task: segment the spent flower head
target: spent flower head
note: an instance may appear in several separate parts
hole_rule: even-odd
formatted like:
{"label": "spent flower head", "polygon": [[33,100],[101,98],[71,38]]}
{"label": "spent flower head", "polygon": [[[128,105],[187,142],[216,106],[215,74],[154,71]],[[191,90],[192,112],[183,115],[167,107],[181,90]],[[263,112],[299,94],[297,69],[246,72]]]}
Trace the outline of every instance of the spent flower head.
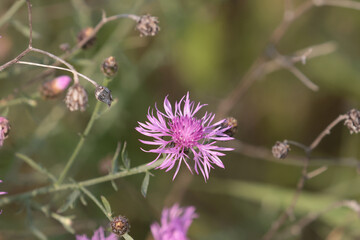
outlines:
{"label": "spent flower head", "polygon": [[78,44],[82,42],[85,39],[89,38],[84,44],[82,47],[82,49],[87,49],[91,47],[95,44],[96,38],[96,36],[92,36],[94,33],[94,29],[91,27],[87,27],[83,29],[78,33],[77,39],[78,43]]}
{"label": "spent flower head", "polygon": [[10,132],[11,127],[10,126],[8,119],[7,119],[4,117],[0,117],[0,147],[2,146],[4,141],[8,136]]}
{"label": "spent flower head", "polygon": [[109,56],[111,57],[106,58],[103,62],[101,66],[101,69],[105,76],[106,75],[108,77],[112,77],[117,73],[118,69],[118,65],[116,60],[113,56]]}
{"label": "spent flower head", "polygon": [[137,22],[136,29],[140,32],[140,36],[155,36],[160,30],[158,18],[148,14],[146,15],[141,16]]}
{"label": "spent flower head", "polygon": [[160,224],[156,222],[151,225],[151,231],[153,236],[155,240],[188,240],[187,236],[187,232],[193,220],[197,215],[195,212],[195,207],[191,206],[189,207],[185,207],[181,208],[177,203],[169,209],[163,209]]}
{"label": "spent flower head", "polygon": [[87,106],[88,100],[88,96],[86,91],[83,86],[82,86],[79,84],[75,84],[69,88],[66,95],[65,100],[65,102],[67,106],[70,111],[76,111],[80,110],[81,111],[85,111]]}
{"label": "spent flower head", "polygon": [[120,216],[115,217],[110,223],[113,234],[114,233],[119,236],[121,236],[130,231],[130,224],[127,218],[123,216],[119,215]]}
{"label": "spent flower head", "polygon": [[344,125],[347,126],[350,131],[351,135],[353,133],[359,133],[360,131],[360,111],[355,109],[351,109],[347,114],[347,118],[344,122]]}
{"label": "spent flower head", "polygon": [[116,240],[118,239],[116,235],[112,233],[107,237],[105,237],[105,233],[103,228],[101,227],[99,227],[94,233],[94,235],[90,238],[89,238],[85,235],[76,235],[76,240]]}
{"label": "spent flower head", "polygon": [[183,161],[192,173],[192,164],[197,175],[200,171],[204,177],[205,181],[209,178],[210,169],[215,165],[219,167],[224,168],[223,164],[219,157],[226,155],[222,151],[230,151],[234,149],[216,146],[216,141],[226,141],[234,139],[225,134],[229,127],[222,128],[222,124],[225,120],[212,124],[215,115],[211,113],[207,113],[201,118],[196,118],[195,115],[205,104],[196,104],[189,99],[189,93],[179,101],[175,103],[175,109],[174,111],[167,97],[165,98],[164,103],[165,113],[161,112],[155,104],[156,115],[149,109],[147,117],[148,121],[144,123],[139,122],[139,126],[135,129],[145,136],[152,137],[152,141],[139,140],[145,144],[158,146],[159,147],[144,152],[149,152],[159,154],[150,164],[156,162],[162,154],[165,154],[165,159],[158,168],[162,169],[171,170],[177,164],[176,170],[173,179],[175,178],[179,170],[181,164]]}
{"label": "spent flower head", "polygon": [[282,142],[278,141],[275,144],[272,148],[272,153],[274,157],[279,159],[283,159],[287,157],[289,150],[290,152],[290,147],[287,142],[286,140]]}
{"label": "spent flower head", "polygon": [[110,107],[113,100],[112,97],[111,92],[108,88],[98,85],[95,90],[95,95],[96,99],[107,104]]}

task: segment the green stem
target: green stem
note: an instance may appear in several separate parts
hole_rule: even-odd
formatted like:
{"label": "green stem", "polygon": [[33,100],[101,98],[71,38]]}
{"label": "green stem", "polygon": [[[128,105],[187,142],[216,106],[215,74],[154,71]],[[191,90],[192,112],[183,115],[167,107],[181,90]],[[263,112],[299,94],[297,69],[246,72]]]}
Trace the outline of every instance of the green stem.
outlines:
{"label": "green stem", "polygon": [[41,173],[45,174],[46,176],[54,182],[56,182],[56,178],[49,172],[43,167],[38,164],[33,160],[27,156],[23,154],[19,153],[16,153],[15,156],[23,160],[24,161],[34,169]]}
{"label": "green stem", "polygon": [[[88,135],[90,132],[95,121],[96,120],[98,119],[99,115],[98,115],[100,107],[102,103],[98,101],[97,101],[96,105],[93,111],[90,119],[82,135],[81,136],[79,141],[77,145],[69,159],[65,167],[61,173],[56,185],[60,185],[64,180],[68,172],[72,166],[75,160],[83,146],[85,139]],[[108,79],[104,79],[103,86],[107,87],[108,83]]]}
{"label": "green stem", "polygon": [[75,183],[66,184],[50,186],[39,188],[24,193],[13,195],[15,196],[3,197],[0,200],[0,207],[7,204],[14,202],[14,201],[26,199],[30,197],[35,197],[39,195],[68,190],[73,189],[77,189],[80,187],[85,187],[90,186],[109,181],[128,176],[134,175],[148,171],[160,166],[164,159],[160,159],[151,165],[145,164],[120,172],[96,178]]}
{"label": "green stem", "polygon": [[99,201],[92,193],[82,186],[79,186],[80,190],[84,192],[92,201],[93,199],[93,201],[102,211],[109,220],[110,221],[112,221],[111,215],[110,217],[107,212],[103,206]]}

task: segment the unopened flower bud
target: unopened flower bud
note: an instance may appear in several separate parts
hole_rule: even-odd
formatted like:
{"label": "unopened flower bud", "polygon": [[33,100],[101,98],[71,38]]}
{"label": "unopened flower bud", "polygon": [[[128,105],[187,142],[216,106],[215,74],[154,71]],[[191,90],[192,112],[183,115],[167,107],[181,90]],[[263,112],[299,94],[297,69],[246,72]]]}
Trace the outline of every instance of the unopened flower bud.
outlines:
{"label": "unopened flower bud", "polygon": [[113,56],[109,56],[111,57],[106,58],[102,64],[101,67],[102,72],[107,76],[109,77],[113,77],[117,72],[118,69],[118,65],[115,58]]}
{"label": "unopened flower bud", "polygon": [[65,90],[69,85],[72,79],[68,76],[67,75],[63,75],[58,77],[55,78],[55,79],[43,83],[40,90],[41,94],[45,99],[49,99],[54,98],[58,96],[63,92],[65,91]]}
{"label": "unopened flower bud", "polygon": [[130,231],[130,225],[128,219],[125,217],[120,215],[114,218],[113,219],[110,224],[112,229],[112,232],[118,235],[119,236],[121,236]]}
{"label": "unopened flower bud", "polygon": [[113,100],[112,98],[111,91],[107,88],[103,86],[97,86],[95,90],[95,95],[96,99],[107,104],[110,107]]}
{"label": "unopened flower bud", "polygon": [[284,142],[277,141],[275,145],[272,148],[272,153],[274,157],[279,159],[283,159],[287,157],[289,150],[290,152],[290,147],[285,140]]}
{"label": "unopened flower bud", "polygon": [[234,136],[237,131],[238,124],[236,119],[232,117],[227,117],[229,118],[226,118],[224,122],[221,124],[221,128],[228,128],[224,133],[231,137]]}
{"label": "unopened flower bud", "polygon": [[80,110],[81,111],[85,111],[87,106],[88,98],[88,96],[86,90],[79,84],[75,84],[69,88],[66,95],[65,100],[67,107],[70,111],[76,111]]}
{"label": "unopened flower bud", "polygon": [[[77,38],[79,44],[82,40],[89,38],[87,37],[89,37],[93,35],[94,31],[95,30],[91,27],[87,27],[87,28],[81,30],[78,35]],[[82,45],[82,49],[87,49],[92,46],[93,46],[96,40],[96,37],[94,36],[90,38],[89,39],[86,43]]]}
{"label": "unopened flower bud", "polygon": [[140,33],[140,36],[154,36],[160,31],[160,27],[158,26],[159,22],[157,17],[150,16],[149,14],[147,15],[141,16],[137,23],[136,28]]}
{"label": "unopened flower bud", "polygon": [[353,133],[359,133],[360,131],[360,111],[355,109],[351,109],[347,114],[347,118],[344,123],[345,127],[346,125],[350,131],[351,135]]}
{"label": "unopened flower bud", "polygon": [[0,146],[2,146],[4,141],[8,136],[10,131],[10,127],[11,128],[8,120],[4,117],[0,117]]}

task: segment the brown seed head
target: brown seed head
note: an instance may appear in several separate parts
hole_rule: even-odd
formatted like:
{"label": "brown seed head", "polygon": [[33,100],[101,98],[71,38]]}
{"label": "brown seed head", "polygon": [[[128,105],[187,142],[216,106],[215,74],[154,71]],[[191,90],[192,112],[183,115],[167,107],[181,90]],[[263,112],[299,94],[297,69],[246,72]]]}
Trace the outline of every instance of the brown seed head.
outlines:
{"label": "brown seed head", "polygon": [[115,58],[113,56],[109,56],[111,57],[106,58],[103,62],[101,66],[101,69],[104,74],[109,77],[113,77],[117,72],[118,69],[118,65]]}
{"label": "brown seed head", "polygon": [[81,111],[85,111],[87,106],[88,98],[88,96],[86,90],[79,84],[75,84],[69,88],[66,95],[65,100],[65,102],[67,106],[70,111],[76,111],[80,110]]}
{"label": "brown seed head", "polygon": [[[83,40],[93,35],[94,31],[95,30],[91,27],[86,27],[88,28],[83,29],[78,33],[77,40],[78,40],[78,44]],[[96,37],[94,36],[90,38],[89,39],[82,47],[82,49],[87,49],[94,45],[95,41],[96,41]]]}
{"label": "brown seed head", "polygon": [[0,117],[0,133],[1,131],[4,137],[5,140],[8,136],[10,132],[11,127],[9,123],[8,119],[7,119],[4,117]]}
{"label": "brown seed head", "polygon": [[103,86],[97,86],[95,90],[95,95],[96,99],[107,104],[110,107],[113,100],[112,98],[111,91],[107,88]]}
{"label": "brown seed head", "polygon": [[159,22],[157,17],[149,16],[151,15],[147,14],[140,17],[136,26],[136,29],[140,32],[140,36],[154,36],[160,31],[160,27],[158,26]]}
{"label": "brown seed head", "polygon": [[121,236],[130,231],[130,225],[128,219],[125,217],[120,215],[114,218],[113,219],[110,224],[112,229],[112,232],[118,235],[119,236]]}
{"label": "brown seed head", "polygon": [[290,147],[285,140],[284,142],[277,141],[275,145],[272,148],[272,153],[274,157],[279,159],[283,159],[287,157],[289,150],[290,152]]}
{"label": "brown seed head", "polygon": [[360,111],[355,109],[351,109],[347,114],[347,118],[344,122],[344,125],[347,126],[350,131],[351,135],[353,133],[359,133],[360,131]]}
{"label": "brown seed head", "polygon": [[224,133],[231,137],[234,136],[237,131],[238,125],[238,124],[236,119],[232,117],[228,117],[221,125],[222,128],[226,128],[231,127],[224,132]]}

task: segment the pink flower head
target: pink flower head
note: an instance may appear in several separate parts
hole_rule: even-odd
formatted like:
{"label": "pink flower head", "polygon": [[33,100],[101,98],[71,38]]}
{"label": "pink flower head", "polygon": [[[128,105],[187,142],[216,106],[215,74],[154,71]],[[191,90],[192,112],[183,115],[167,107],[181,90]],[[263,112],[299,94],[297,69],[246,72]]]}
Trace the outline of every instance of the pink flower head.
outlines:
{"label": "pink flower head", "polygon": [[59,91],[64,91],[69,85],[72,80],[71,77],[70,77],[66,75],[62,75],[57,77],[53,80],[53,87]]}
{"label": "pink flower head", "polygon": [[10,130],[10,125],[8,120],[4,117],[0,117],[0,148],[3,144],[4,140],[8,137]]}
{"label": "pink flower head", "polygon": [[162,212],[161,221],[161,225],[156,222],[151,225],[151,231],[153,236],[155,240],[188,240],[187,236],[187,232],[193,220],[197,215],[195,212],[195,207],[192,206],[188,207],[180,208],[178,204],[175,205],[168,209],[164,209]]}
{"label": "pink flower head", "polygon": [[104,229],[101,227],[99,227],[94,233],[94,234],[91,238],[91,239],[89,238],[85,235],[76,235],[76,240],[116,240],[118,239],[116,235],[113,233],[112,233],[107,237],[105,237]]}
{"label": "pink flower head", "polygon": [[[0,192],[0,196],[1,195],[7,194],[7,192]],[[0,184],[2,181],[3,180],[0,180]]]}
{"label": "pink flower head", "polygon": [[[189,97],[189,93],[178,102],[175,102],[175,108],[174,113],[170,103],[167,97],[165,97],[164,104],[165,113],[160,112],[155,103],[156,117],[150,107],[147,115],[148,121],[145,123],[138,122],[140,126],[135,128],[137,131],[146,136],[154,138],[152,141],[139,140],[145,144],[159,146],[155,149],[147,150],[142,151],[156,153],[159,155],[150,164],[152,164],[158,160],[162,154],[166,155],[164,160],[158,168],[162,169],[171,170],[177,163],[177,167],[173,179],[175,178],[183,161],[192,173],[192,162],[197,175],[200,171],[204,177],[205,181],[209,178],[209,173],[214,164],[224,169],[224,165],[218,156],[224,156],[225,154],[218,151],[229,151],[234,150],[231,148],[219,147],[215,145],[217,141],[225,141],[234,139],[223,133],[230,128],[221,126],[225,119],[211,125],[215,115],[211,113],[206,113],[203,117],[199,119],[194,116],[205,104],[201,105],[199,102],[195,107],[195,103],[190,101]],[[189,161],[193,158],[193,162]]]}

